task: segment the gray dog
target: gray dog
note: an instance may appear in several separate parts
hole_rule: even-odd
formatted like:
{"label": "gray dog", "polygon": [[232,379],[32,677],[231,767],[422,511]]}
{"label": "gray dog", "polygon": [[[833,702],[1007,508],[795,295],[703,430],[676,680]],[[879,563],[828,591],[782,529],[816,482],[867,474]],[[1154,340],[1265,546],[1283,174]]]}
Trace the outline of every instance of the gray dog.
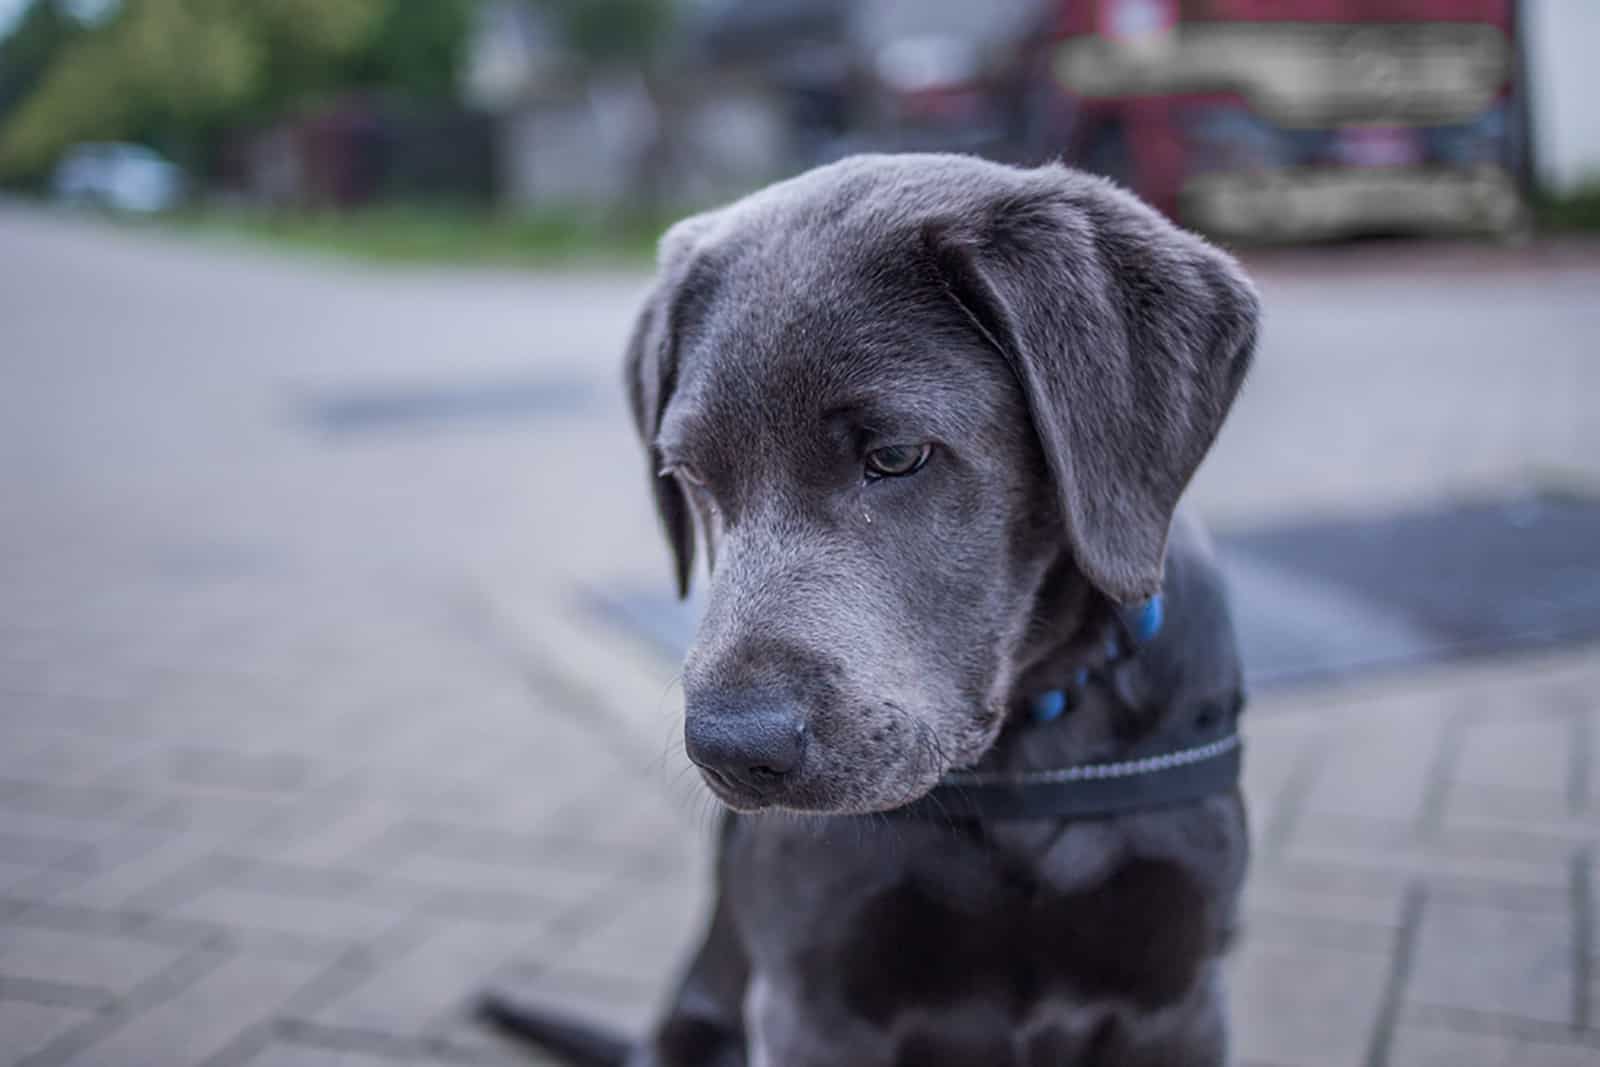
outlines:
{"label": "gray dog", "polygon": [[[577,1062],[657,1067],[968,1067],[1219,1064],[1228,1057],[1219,963],[1234,927],[1248,844],[1236,777],[1241,678],[1228,611],[1203,537],[1174,510],[1234,399],[1255,348],[1258,298],[1234,261],[1108,183],[1055,165],[1027,171],[950,155],[848,158],[675,226],[661,242],[659,281],[638,322],[626,361],[631,400],[682,591],[688,589],[697,543],[712,563],[708,605],[684,673],[687,753],[730,813],[722,829],[716,912],[666,1015],[641,1045],[502,1000],[487,1002],[490,1017]],[[1235,758],[1225,778],[1181,778],[1226,753]]]}

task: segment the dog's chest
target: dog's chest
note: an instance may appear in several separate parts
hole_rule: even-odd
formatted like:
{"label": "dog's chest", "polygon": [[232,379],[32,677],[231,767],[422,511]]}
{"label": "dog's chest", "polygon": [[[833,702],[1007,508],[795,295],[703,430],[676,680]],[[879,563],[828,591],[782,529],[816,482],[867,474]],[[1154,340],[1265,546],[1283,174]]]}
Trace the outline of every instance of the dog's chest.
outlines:
{"label": "dog's chest", "polygon": [[1205,894],[1174,863],[1126,861],[1089,886],[1063,893],[1025,866],[951,833],[768,834],[735,843],[741,868],[736,904],[755,970],[749,1006],[752,1041],[782,1048],[775,1063],[982,1063],[1002,1067],[1061,1063],[1108,1039],[1102,1024],[1127,1007],[1157,1013],[1186,999],[1215,947]]}

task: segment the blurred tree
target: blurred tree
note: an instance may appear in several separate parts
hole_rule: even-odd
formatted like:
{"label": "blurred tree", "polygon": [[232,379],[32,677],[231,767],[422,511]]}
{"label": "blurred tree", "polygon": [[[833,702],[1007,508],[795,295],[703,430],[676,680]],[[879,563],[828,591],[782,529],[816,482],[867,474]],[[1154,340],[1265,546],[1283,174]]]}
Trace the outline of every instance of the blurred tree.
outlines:
{"label": "blurred tree", "polygon": [[354,54],[347,67],[348,80],[352,84],[398,90],[423,99],[451,99],[457,91],[475,0],[389,0],[368,45]]}
{"label": "blurred tree", "polygon": [[224,130],[244,124],[267,121],[302,103],[355,86],[393,88],[430,97],[450,92],[465,32],[468,0],[124,0],[107,17],[55,46],[0,130],[0,177],[39,174],[67,147],[82,140],[136,138],[152,141],[192,167],[203,168]]}
{"label": "blurred tree", "polygon": [[559,27],[566,44],[586,62],[602,65],[636,65],[647,61],[672,25],[676,6],[672,0],[534,0],[535,6],[545,9]]}
{"label": "blurred tree", "polygon": [[34,0],[8,35],[0,43],[0,123],[34,89],[59,51],[76,35],[79,23],[64,11],[60,0]]}

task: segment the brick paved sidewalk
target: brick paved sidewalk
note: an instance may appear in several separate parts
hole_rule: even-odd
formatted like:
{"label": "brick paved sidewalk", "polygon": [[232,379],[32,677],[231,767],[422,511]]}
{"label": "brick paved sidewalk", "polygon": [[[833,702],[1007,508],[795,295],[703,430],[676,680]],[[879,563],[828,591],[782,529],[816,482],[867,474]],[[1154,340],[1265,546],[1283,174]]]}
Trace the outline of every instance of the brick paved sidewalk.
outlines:
{"label": "brick paved sidewalk", "polygon": [[1600,937],[1597,933],[1596,845],[1600,840],[1600,648],[1587,648],[1563,655],[1437,670],[1369,685],[1259,701],[1251,722],[1248,781],[1257,848],[1248,894],[1246,936],[1234,964],[1237,1041],[1245,1063],[1411,1065],[1572,1065],[1600,1063]]}
{"label": "brick paved sidewalk", "polygon": [[[710,805],[675,749],[672,668],[574,609],[575,577],[665,579],[616,384],[616,358],[642,279],[410,273],[380,276],[62,224],[0,209],[0,244],[12,258],[0,292],[8,380],[0,402],[0,661],[0,1066],[233,1067],[529,1062],[463,1019],[466,996],[489,980],[637,1024],[647,1016],[702,913]],[[1249,783],[1259,847],[1234,983],[1239,1052],[1244,1065],[1590,1064],[1600,1059],[1596,881],[1600,647],[1259,698],[1250,715]],[[1224,516],[1375,507],[1422,492],[1498,487],[1530,467],[1569,469],[1596,454],[1587,350],[1595,269],[1545,278],[1388,287],[1380,278],[1269,283],[1271,349],[1197,495]],[[489,385],[536,414],[522,421],[397,424],[418,388],[442,389],[452,411]],[[1388,382],[1381,404],[1362,382]]]}
{"label": "brick paved sidewalk", "polygon": [[[555,1001],[641,1023],[694,931],[704,891],[705,811],[696,788],[631,725],[608,743],[556,703],[584,699],[598,718],[653,699],[666,720],[676,711],[659,693],[668,672],[604,635],[546,618],[544,648],[517,647],[523,677],[506,678],[463,647],[398,622],[377,631],[331,612],[310,636],[339,667],[309,677],[263,657],[254,675],[173,679],[156,651],[168,635],[147,632],[144,659],[79,679],[34,672],[26,648],[13,645],[6,671],[6,744],[0,768],[0,1063],[290,1065],[526,1062],[463,1018],[464,999],[489,978]],[[1341,690],[1261,698],[1250,715],[1249,788],[1258,843],[1244,939],[1233,962],[1238,1045],[1243,1064],[1583,1064],[1600,1057],[1600,979],[1596,973],[1597,746],[1600,742],[1600,648],[1543,658],[1453,668]],[[243,685],[282,715],[272,724],[220,719],[208,697]],[[335,655],[354,630],[418,676],[364,677],[358,649]],[[405,729],[389,734],[369,714],[400,693],[408,703]],[[273,629],[260,615],[225,619],[235,642]],[[118,693],[167,692],[161,706],[123,703]],[[449,709],[472,706],[471,725]]]}

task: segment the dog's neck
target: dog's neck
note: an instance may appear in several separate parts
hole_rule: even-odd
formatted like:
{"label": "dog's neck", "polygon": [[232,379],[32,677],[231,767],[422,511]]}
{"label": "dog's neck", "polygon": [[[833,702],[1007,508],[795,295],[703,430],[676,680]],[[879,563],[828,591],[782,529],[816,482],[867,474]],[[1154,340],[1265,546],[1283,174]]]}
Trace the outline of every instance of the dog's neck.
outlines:
{"label": "dog's neck", "polygon": [[1165,615],[1186,611],[1180,583],[1169,581],[1157,600],[1121,609],[1085,581],[1069,558],[1062,557],[1050,569],[1041,585],[1021,669],[1008,704],[1008,719],[998,739],[976,768],[988,772],[1032,771],[1120,759],[1156,746],[1180,747],[1193,733],[1192,710],[1158,678],[1163,674],[1151,660],[1164,654],[1156,639]]}

